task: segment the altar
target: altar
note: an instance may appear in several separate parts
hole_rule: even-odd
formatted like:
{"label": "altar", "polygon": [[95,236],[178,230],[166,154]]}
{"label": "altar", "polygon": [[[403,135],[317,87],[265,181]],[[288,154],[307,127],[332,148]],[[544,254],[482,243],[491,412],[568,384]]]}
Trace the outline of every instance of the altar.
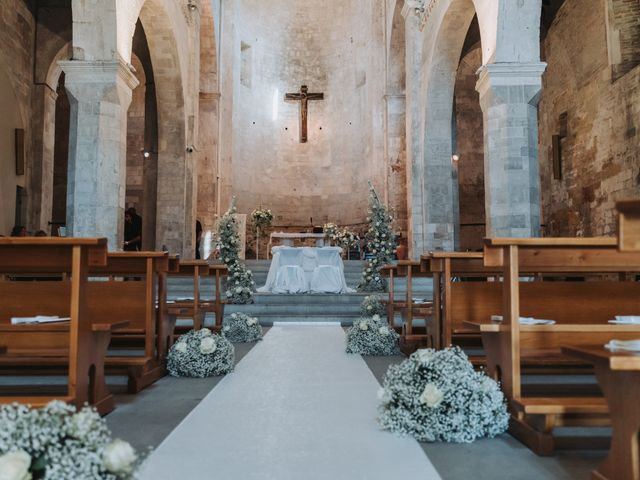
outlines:
{"label": "altar", "polygon": [[350,293],[354,291],[347,287],[344,272],[344,265],[341,257],[342,249],[338,247],[304,247],[300,248],[285,246],[276,246],[271,249],[273,258],[269,270],[266,283],[263,287],[258,288],[258,292],[263,293],[293,294],[300,293]]}
{"label": "altar", "polygon": [[315,247],[322,247],[325,245],[324,241],[325,237],[325,233],[310,233],[306,232],[302,233],[280,232],[273,232],[270,234],[270,238],[268,246],[268,259],[271,251],[272,253],[273,243],[274,239],[281,239],[284,246],[294,247],[294,239],[315,239]]}

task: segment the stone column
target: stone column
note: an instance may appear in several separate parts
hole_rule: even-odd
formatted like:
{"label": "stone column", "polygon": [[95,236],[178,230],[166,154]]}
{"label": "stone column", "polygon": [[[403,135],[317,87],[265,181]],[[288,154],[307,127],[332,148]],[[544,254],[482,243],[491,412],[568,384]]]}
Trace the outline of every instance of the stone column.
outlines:
{"label": "stone column", "polygon": [[487,223],[487,237],[521,237],[540,236],[540,185],[538,159],[538,134],[537,105],[541,88],[541,77],[546,67],[545,63],[508,63],[488,64],[480,70],[477,86],[484,118],[485,170],[485,196]]}
{"label": "stone column", "polygon": [[39,84],[34,86],[34,93],[32,99],[32,110],[34,114],[32,118],[32,151],[33,161],[29,170],[29,186],[28,207],[29,229],[34,230],[42,229],[49,232],[49,223],[52,219],[53,180],[55,133],[55,117],[57,92],[46,84]]}
{"label": "stone column", "polygon": [[406,168],[407,178],[407,186],[408,250],[409,258],[417,259],[425,249],[424,236],[424,200],[423,196],[424,182],[424,172],[421,145],[421,135],[422,127],[420,107],[420,75],[422,51],[421,40],[422,36],[419,27],[419,21],[406,1],[402,13],[405,19],[406,77],[405,95],[406,111],[406,134],[407,164]]}
{"label": "stone column", "polygon": [[121,250],[123,238],[123,217],[126,182],[126,138],[127,112],[132,96],[132,90],[139,83],[123,60],[111,61],[63,61],[58,63],[66,74],[65,85],[68,92],[71,109],[67,205],[67,235],[79,237],[108,237],[110,250]]}

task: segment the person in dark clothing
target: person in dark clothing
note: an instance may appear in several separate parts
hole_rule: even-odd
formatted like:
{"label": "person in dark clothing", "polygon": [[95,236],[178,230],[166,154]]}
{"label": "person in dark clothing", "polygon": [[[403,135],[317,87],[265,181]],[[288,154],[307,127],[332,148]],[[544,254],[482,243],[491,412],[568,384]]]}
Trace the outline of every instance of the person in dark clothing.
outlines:
{"label": "person in dark clothing", "polygon": [[28,236],[27,230],[24,226],[20,226],[16,225],[17,226],[14,226],[11,233],[11,237],[24,237]]}
{"label": "person in dark clothing", "polygon": [[[140,217],[135,214],[135,209],[130,209],[125,212],[124,246],[123,247],[124,251],[141,251],[142,226],[142,221]],[[139,219],[137,221],[135,217]]]}
{"label": "person in dark clothing", "polygon": [[203,229],[201,222],[198,220],[196,220],[196,227],[195,231],[196,235],[195,242],[195,255],[196,259],[201,259],[200,250],[201,240]]}

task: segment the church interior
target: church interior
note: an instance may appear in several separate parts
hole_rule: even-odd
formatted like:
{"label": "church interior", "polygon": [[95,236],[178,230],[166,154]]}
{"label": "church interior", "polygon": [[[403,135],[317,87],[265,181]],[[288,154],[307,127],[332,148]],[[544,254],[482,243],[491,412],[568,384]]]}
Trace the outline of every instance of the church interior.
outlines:
{"label": "church interior", "polygon": [[380,479],[387,478],[640,480],[640,73],[640,0],[322,0],[0,0],[0,479]]}

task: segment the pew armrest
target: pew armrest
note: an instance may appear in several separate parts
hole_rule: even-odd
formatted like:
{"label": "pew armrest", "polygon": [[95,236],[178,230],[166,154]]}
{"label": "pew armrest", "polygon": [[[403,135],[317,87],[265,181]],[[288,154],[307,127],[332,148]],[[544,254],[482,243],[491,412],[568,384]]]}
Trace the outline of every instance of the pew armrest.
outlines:
{"label": "pew armrest", "polygon": [[605,397],[525,397],[512,400],[512,404],[515,410],[526,414],[537,415],[553,415],[576,414],[607,414],[609,411]]}
{"label": "pew armrest", "polygon": [[106,322],[96,323],[92,324],[92,331],[97,332],[110,332],[121,329],[125,328],[129,325],[129,321],[115,321],[113,322]]}

